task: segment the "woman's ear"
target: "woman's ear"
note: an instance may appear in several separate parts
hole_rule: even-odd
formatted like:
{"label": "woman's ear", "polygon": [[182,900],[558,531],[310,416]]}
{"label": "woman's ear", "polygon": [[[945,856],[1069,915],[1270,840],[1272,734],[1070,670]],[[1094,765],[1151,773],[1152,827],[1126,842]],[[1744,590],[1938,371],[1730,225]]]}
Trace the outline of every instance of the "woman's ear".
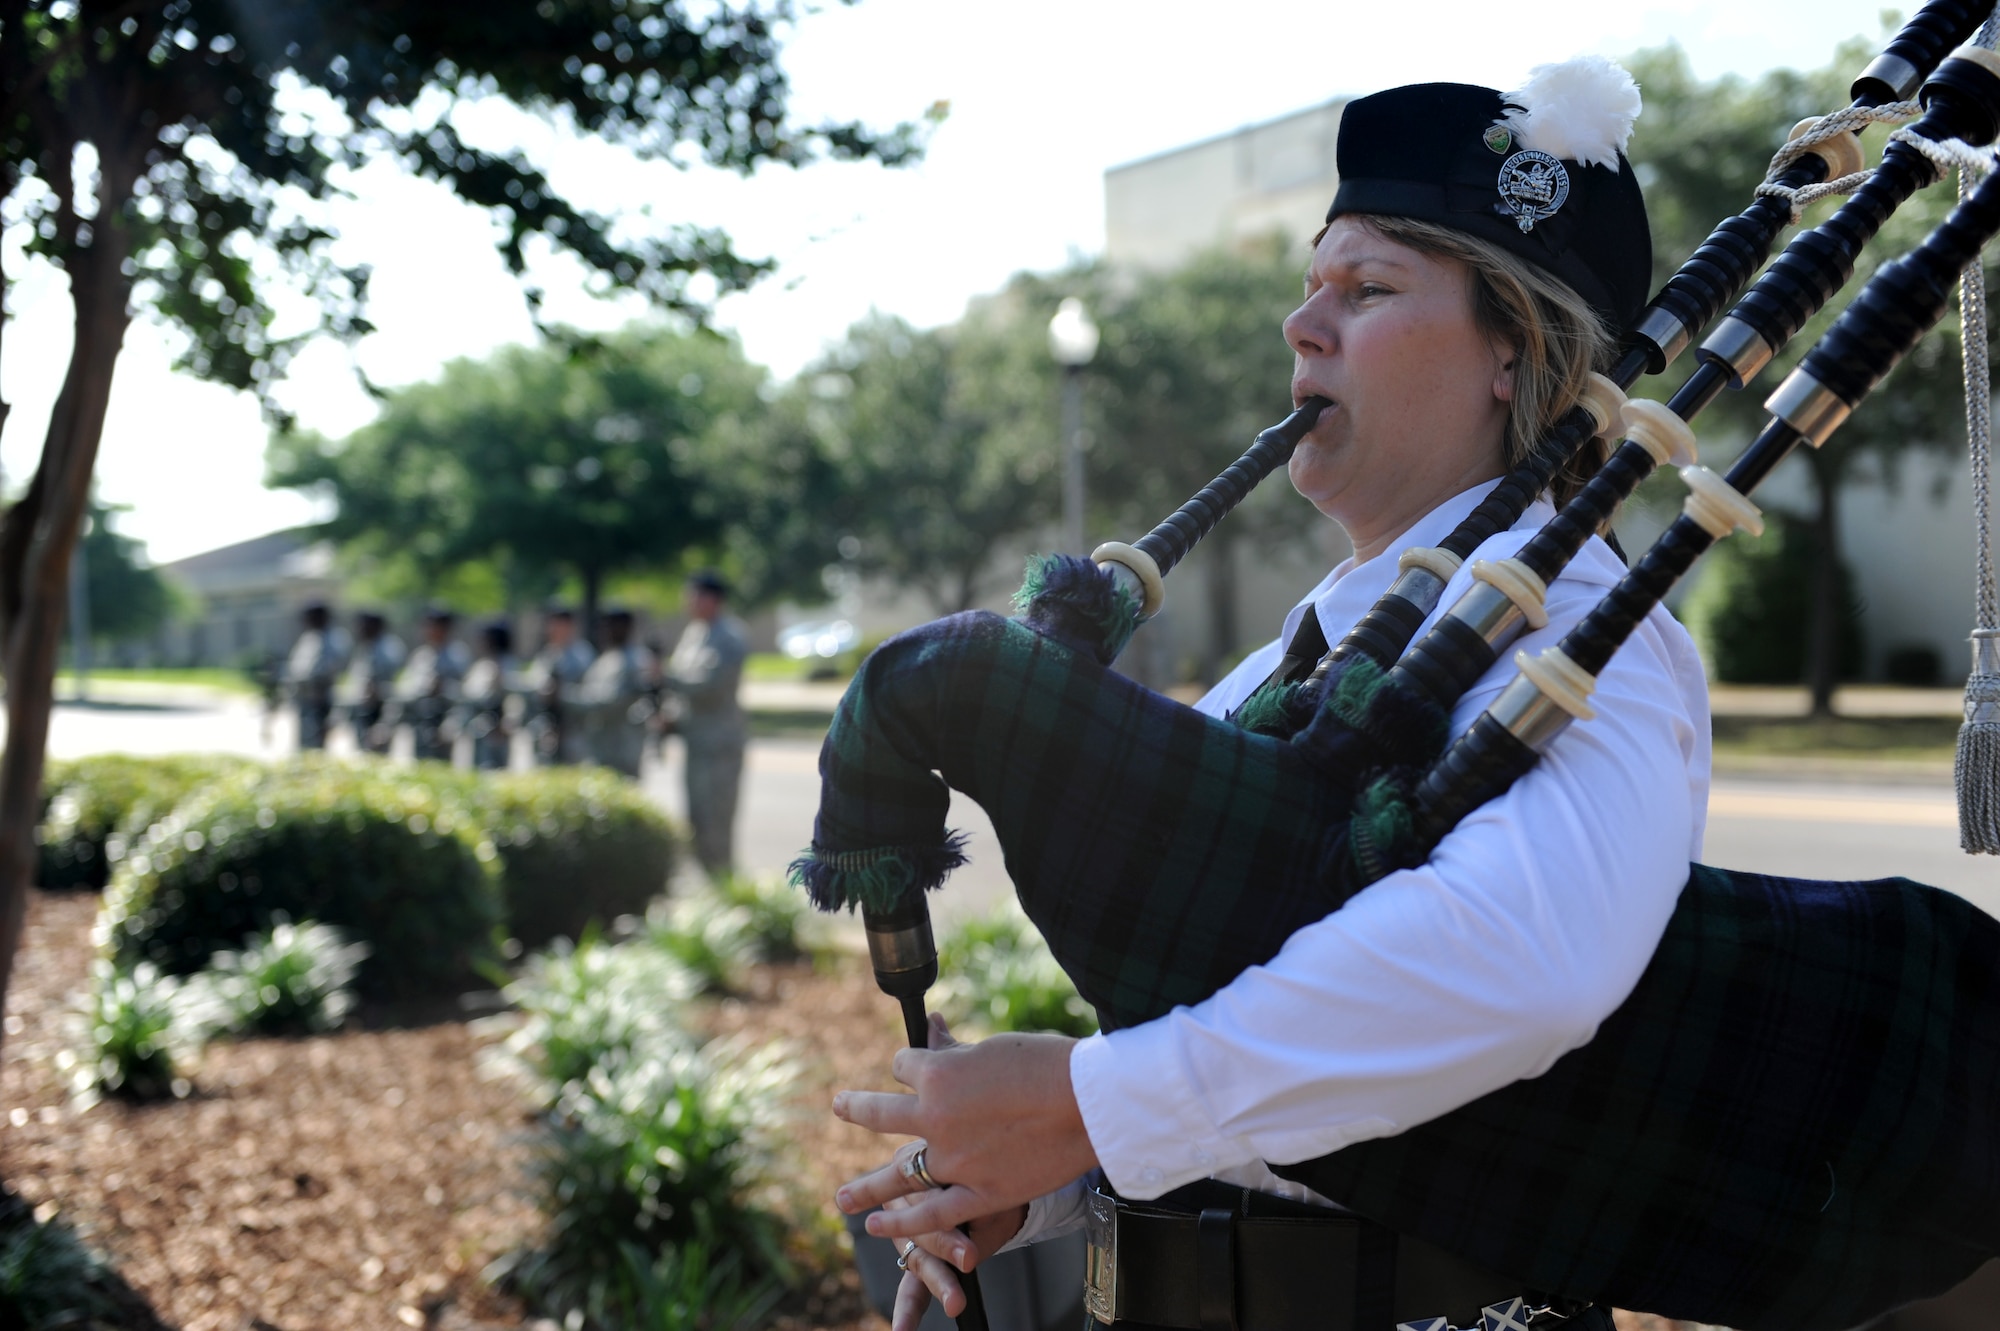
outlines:
{"label": "woman's ear", "polygon": [[1514,372],[1520,355],[1514,349],[1508,348],[1496,355],[1492,392],[1497,401],[1510,404],[1514,397]]}

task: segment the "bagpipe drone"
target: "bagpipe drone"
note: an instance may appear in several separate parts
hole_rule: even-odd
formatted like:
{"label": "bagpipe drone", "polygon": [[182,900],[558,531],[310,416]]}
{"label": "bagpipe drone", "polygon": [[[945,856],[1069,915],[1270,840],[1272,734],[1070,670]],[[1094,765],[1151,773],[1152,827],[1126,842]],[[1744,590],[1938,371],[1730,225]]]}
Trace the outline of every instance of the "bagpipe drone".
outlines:
{"label": "bagpipe drone", "polygon": [[[1720,226],[1639,316],[1613,369],[1439,548],[1406,552],[1391,592],[1331,651],[1294,653],[1229,721],[1175,703],[1108,669],[1138,624],[1159,609],[1165,573],[1307,434],[1324,403],[1309,400],[1143,540],[1033,564],[1014,618],[964,613],[897,637],[870,656],[843,700],[820,756],[824,791],[811,849],[793,868],[820,908],[860,907],[883,985],[902,1000],[919,1043],[923,992],[937,972],[924,899],[962,859],[961,840],[944,827],[952,789],[974,798],[989,814],[1023,907],[1107,1029],[1136,1024],[1205,998],[1386,873],[1420,863],[1461,818],[1523,776],[1572,723],[1589,722],[1591,685],[1622,641],[1709,544],[1760,520],[1746,496],[1800,441],[1819,446],[1942,315],[1953,286],[2000,229],[2000,173],[1971,190],[1918,249],[1881,267],[1767,404],[1772,420],[1723,477],[1694,465],[1689,418],[1761,369],[1850,277],[1861,249],[1902,201],[2000,134],[2000,55],[1967,41],[1988,15],[1970,4],[1932,0],[1862,75],[1852,108],[1800,129],[1750,208]],[[1276,1170],[1366,1217],[1555,1294],[1755,1331],[1834,1331],[1953,1285],[2000,1251],[2000,924],[1956,896],[1904,880],[1826,884],[1695,866],[1639,986],[1588,1042],[1549,1068],[1413,1129]],[[1649,472],[1671,461],[1689,484],[1686,509],[1608,597],[1549,653],[1517,657],[1521,674],[1465,735],[1448,745],[1450,708],[1539,614],[1546,587]],[[1519,519],[1565,461],[1599,439],[1620,441],[1590,481],[1514,558],[1472,568],[1473,589],[1410,646],[1465,558]],[[1623,397],[1642,372],[1661,372],[1731,300],[1688,381],[1665,406]],[[1854,190],[1828,220],[1797,236],[1739,300],[1779,233],[1816,190]],[[1855,126],[1921,111],[1865,172]]]}

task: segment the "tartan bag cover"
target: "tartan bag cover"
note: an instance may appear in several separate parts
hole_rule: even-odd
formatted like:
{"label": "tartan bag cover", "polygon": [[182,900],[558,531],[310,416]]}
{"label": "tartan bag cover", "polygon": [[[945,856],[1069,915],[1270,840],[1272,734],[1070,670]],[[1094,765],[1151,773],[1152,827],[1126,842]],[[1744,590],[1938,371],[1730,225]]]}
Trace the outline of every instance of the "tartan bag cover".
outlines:
{"label": "tartan bag cover", "polygon": [[[1851,884],[1808,883],[1696,866],[1654,959],[1625,1005],[1552,1069],[1400,1134],[1278,1169],[1364,1215],[1551,1292],[1753,1331],[1836,1331],[1952,1285],[2000,1250],[2000,924],[1957,897],[1904,880]],[[799,876],[826,910],[936,887],[960,856],[944,824],[951,787],[977,800],[991,817],[1023,906],[1107,1029],[1137,1023],[1207,996],[1359,889],[1348,845],[1357,783],[1384,762],[1412,762],[1381,718],[1328,708],[1293,742],[1252,733],[1157,695],[1110,671],[1085,626],[1040,617],[1030,624],[975,611],[894,638],[869,658],[846,695],[821,753],[822,807]],[[1422,718],[1420,747],[1442,743],[1432,718]]]}

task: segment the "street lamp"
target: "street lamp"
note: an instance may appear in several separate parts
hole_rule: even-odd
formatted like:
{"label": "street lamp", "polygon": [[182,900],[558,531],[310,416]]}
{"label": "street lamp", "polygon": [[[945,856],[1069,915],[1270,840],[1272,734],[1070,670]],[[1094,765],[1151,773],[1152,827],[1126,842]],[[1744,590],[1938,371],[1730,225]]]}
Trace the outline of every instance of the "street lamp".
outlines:
{"label": "street lamp", "polygon": [[1095,356],[1100,334],[1079,297],[1064,298],[1048,328],[1051,354],[1064,371],[1062,422],[1064,465],[1063,506],[1063,544],[1067,553],[1088,555],[1084,534],[1085,479],[1084,468],[1085,440],[1082,419],[1082,370]]}

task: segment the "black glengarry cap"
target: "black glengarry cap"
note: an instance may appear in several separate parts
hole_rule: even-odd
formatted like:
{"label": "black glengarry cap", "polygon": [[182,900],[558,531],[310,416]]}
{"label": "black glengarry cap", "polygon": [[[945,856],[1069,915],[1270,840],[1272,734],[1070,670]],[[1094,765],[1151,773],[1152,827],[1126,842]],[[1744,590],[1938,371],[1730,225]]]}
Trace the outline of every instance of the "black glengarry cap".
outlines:
{"label": "black glengarry cap", "polygon": [[1650,292],[1651,237],[1639,185],[1623,150],[1640,105],[1637,87],[1623,69],[1599,56],[1538,68],[1524,88],[1512,94],[1466,84],[1434,83],[1396,88],[1355,100],[1343,109],[1337,144],[1339,187],[1326,220],[1350,213],[1401,216],[1438,223],[1486,240],[1550,272],[1578,292],[1620,333],[1633,325]]}

